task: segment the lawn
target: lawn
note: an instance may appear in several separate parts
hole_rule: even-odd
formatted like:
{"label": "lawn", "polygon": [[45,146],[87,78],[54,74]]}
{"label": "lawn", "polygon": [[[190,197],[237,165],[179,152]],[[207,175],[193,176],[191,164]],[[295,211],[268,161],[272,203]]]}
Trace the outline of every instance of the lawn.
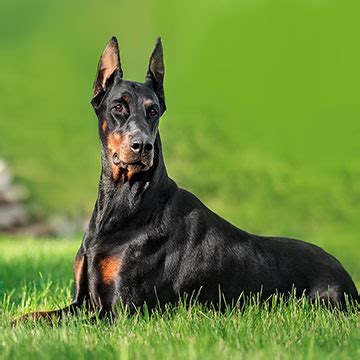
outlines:
{"label": "lawn", "polygon": [[358,311],[354,308],[347,314],[335,312],[309,305],[304,299],[281,302],[276,306],[262,307],[255,301],[247,306],[243,311],[230,309],[223,314],[197,305],[186,307],[180,304],[177,308],[169,308],[162,312],[156,312],[149,314],[145,311],[132,317],[125,316],[119,309],[119,317],[115,325],[111,326],[103,322],[90,322],[84,313],[77,318],[67,318],[62,324],[51,327],[47,324],[35,323],[22,324],[15,328],[10,327],[10,320],[23,312],[39,309],[50,309],[66,305],[71,299],[72,278],[72,259],[80,240],[54,240],[8,239],[2,238],[0,244],[1,303],[0,358],[23,359],[116,359],[195,359],[240,358],[244,357],[258,359],[278,358],[283,359],[318,359],[322,358],[337,359],[354,359],[360,357],[360,322]]}

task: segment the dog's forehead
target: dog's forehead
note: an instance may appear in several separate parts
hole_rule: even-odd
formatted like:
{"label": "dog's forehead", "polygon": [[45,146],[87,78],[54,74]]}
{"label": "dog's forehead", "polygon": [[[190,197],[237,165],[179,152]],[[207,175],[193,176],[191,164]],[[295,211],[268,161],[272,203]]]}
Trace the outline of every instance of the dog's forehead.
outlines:
{"label": "dog's forehead", "polygon": [[158,102],[157,97],[155,93],[152,88],[145,84],[137,82],[124,80],[119,81],[115,82],[110,95],[111,99],[115,99],[120,98],[125,95],[131,96],[129,98],[140,100],[142,101],[151,100],[157,103]]}

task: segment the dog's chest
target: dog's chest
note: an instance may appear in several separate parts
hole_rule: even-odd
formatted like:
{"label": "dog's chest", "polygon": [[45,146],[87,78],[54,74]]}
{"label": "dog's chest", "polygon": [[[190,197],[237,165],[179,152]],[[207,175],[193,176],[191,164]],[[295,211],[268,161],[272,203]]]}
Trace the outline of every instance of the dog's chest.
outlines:
{"label": "dog's chest", "polygon": [[156,302],[156,291],[161,291],[164,287],[164,282],[165,254],[161,250],[153,252],[146,246],[139,245],[137,246],[127,246],[107,254],[100,252],[96,253],[89,257],[88,277],[89,281],[88,283],[90,296],[93,302],[100,307],[112,307],[121,300],[126,304],[133,305],[141,305],[145,302],[149,303]]}

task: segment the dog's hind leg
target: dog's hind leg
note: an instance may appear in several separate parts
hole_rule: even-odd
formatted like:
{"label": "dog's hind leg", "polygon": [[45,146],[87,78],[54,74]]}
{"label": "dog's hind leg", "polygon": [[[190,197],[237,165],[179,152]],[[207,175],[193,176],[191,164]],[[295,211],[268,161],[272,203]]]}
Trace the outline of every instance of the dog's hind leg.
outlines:
{"label": "dog's hind leg", "polygon": [[352,303],[358,300],[358,296],[357,292],[349,291],[344,290],[344,287],[338,284],[333,284],[335,285],[319,286],[315,287],[310,293],[310,299],[315,302],[320,301],[320,304],[327,306],[331,308],[335,308],[346,311],[348,303]]}
{"label": "dog's hind leg", "polygon": [[318,286],[313,289],[310,293],[310,299],[315,302],[319,301],[320,304],[332,307],[343,307],[345,304],[345,300],[344,293],[342,293],[340,285],[328,285],[326,286]]}

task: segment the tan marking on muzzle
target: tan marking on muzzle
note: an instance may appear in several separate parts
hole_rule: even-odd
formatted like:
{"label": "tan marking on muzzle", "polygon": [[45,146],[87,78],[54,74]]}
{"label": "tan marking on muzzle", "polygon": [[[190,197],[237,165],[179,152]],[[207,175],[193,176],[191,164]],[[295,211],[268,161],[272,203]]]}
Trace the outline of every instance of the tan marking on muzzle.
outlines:
{"label": "tan marking on muzzle", "polygon": [[113,159],[113,157],[116,153],[119,158],[121,158],[121,154],[125,144],[124,145],[125,136],[122,135],[118,133],[110,133],[108,137],[107,138],[107,144],[109,152],[112,169],[113,178],[117,180],[119,178],[120,174],[120,167],[114,164]]}
{"label": "tan marking on muzzle", "polygon": [[112,168],[112,174],[114,179],[119,181],[122,176],[126,180],[130,180],[135,173],[141,171],[141,166],[137,165],[128,165],[125,169],[119,164],[114,164],[114,155],[118,157],[119,160],[125,163],[130,163],[136,160],[136,156],[131,152],[130,147],[130,133],[110,133],[107,137],[107,145]]}

